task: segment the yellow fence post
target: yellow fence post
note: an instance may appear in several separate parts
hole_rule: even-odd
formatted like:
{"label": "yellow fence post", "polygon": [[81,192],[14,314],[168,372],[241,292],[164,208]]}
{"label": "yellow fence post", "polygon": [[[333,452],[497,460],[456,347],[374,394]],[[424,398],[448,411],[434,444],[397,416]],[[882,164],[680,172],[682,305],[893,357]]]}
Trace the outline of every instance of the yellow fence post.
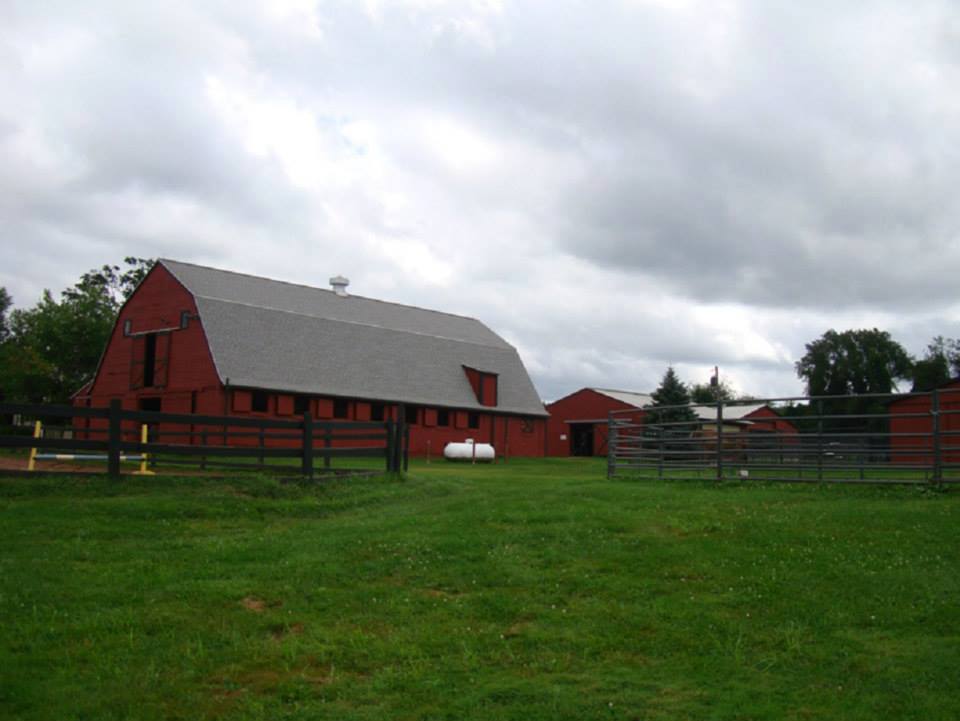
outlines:
{"label": "yellow fence post", "polygon": [[[147,468],[149,456],[145,451],[141,451],[141,459],[139,471],[134,472],[134,475],[154,475],[154,472]],[[142,445],[148,443],[148,428],[147,424],[142,424],[141,429],[141,438],[140,440]]]}
{"label": "yellow fence post", "polygon": [[[38,450],[36,447],[32,447],[30,452],[27,471],[36,471],[36,458]],[[39,440],[42,436],[42,423],[38,419],[35,423],[33,438]]]}

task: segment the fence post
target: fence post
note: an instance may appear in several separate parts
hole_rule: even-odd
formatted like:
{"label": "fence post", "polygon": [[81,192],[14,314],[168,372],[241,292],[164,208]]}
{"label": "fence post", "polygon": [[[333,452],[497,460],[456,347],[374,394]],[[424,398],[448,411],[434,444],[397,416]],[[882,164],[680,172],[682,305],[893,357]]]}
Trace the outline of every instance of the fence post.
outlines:
{"label": "fence post", "polygon": [[940,411],[940,402],[938,390],[934,389],[932,392],[931,404],[932,426],[933,454],[933,472],[932,483],[939,484],[942,480],[941,434]]}
{"label": "fence post", "polygon": [[313,428],[312,417],[309,410],[303,412],[302,425],[302,475],[311,481],[313,478]]}
{"label": "fence post", "polygon": [[608,412],[608,459],[607,478],[611,479],[615,477],[616,457],[616,448],[618,440],[617,430],[614,424],[614,420],[612,412]]}
{"label": "fence post", "polygon": [[398,421],[395,429],[396,437],[395,448],[394,446],[395,454],[394,467],[395,473],[399,474],[402,468],[403,448],[403,438],[404,430],[402,421]]}
{"label": "fence post", "polygon": [[[28,463],[28,471],[36,471],[36,457],[38,453],[38,447],[31,447]],[[39,420],[35,420],[34,427],[33,438],[38,439],[42,438],[42,422]]]}
{"label": "fence post", "polygon": [[394,472],[396,434],[395,433],[395,422],[390,418],[386,423],[387,446],[386,449],[386,472],[389,474]]}
{"label": "fence post", "polygon": [[823,406],[823,400],[817,400],[817,479],[819,483],[823,481]]}
{"label": "fence post", "polygon": [[665,431],[662,425],[657,428],[658,476],[658,480],[662,480],[664,471],[664,437]]}
{"label": "fence post", "polygon": [[263,454],[263,450],[265,446],[265,429],[262,425],[258,431],[258,445],[261,452],[258,458],[259,464],[259,468],[265,468],[265,458]]}
{"label": "fence post", "polygon": [[724,476],[723,459],[723,403],[722,399],[718,397],[717,403],[716,436],[717,447],[716,450],[716,481],[722,481]]}
{"label": "fence post", "polygon": [[[324,434],[324,448],[329,451],[332,447],[333,432],[329,426],[326,426]],[[329,452],[324,454],[324,469],[326,470],[331,468],[332,460],[330,453]]]}
{"label": "fence post", "polygon": [[400,472],[403,468],[404,446],[404,432],[405,410],[404,404],[399,404],[397,408],[396,418],[397,422],[397,438],[395,466],[396,472]]}
{"label": "fence post", "polygon": [[139,454],[141,458],[139,470],[134,472],[134,475],[154,475],[154,471],[148,469],[148,465],[155,465],[155,461],[145,448],[150,441],[150,427],[146,424],[142,424],[140,437],[141,449]]}
{"label": "fence post", "polygon": [[402,431],[402,468],[403,472],[407,472],[409,468],[410,425],[407,421],[406,414],[406,408],[404,404],[399,404],[399,415]]}
{"label": "fence post", "polygon": [[108,475],[112,478],[120,478],[120,464],[122,433],[120,412],[122,407],[120,399],[112,399],[109,405],[108,426],[109,430],[108,441]]}

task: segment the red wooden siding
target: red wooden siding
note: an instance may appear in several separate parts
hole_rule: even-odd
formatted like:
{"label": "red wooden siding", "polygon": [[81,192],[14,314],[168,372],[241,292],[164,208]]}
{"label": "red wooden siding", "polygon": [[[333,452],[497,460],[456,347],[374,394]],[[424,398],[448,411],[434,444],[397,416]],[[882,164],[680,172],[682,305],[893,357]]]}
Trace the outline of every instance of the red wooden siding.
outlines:
{"label": "red wooden siding", "polygon": [[749,432],[773,432],[783,434],[790,434],[794,435],[798,433],[797,429],[793,423],[778,414],[768,406],[764,406],[744,416],[744,419],[752,421],[751,425],[747,426],[746,430]]}
{"label": "red wooden siding", "polygon": [[481,392],[480,403],[485,406],[492,407],[498,405],[498,375],[489,373],[481,373]]}
{"label": "red wooden siding", "polygon": [[[125,407],[135,408],[140,397],[158,396],[158,390],[163,390],[163,398],[171,398],[177,393],[196,391],[204,394],[203,405],[211,404],[210,394],[221,401],[219,407],[208,407],[209,412],[223,412],[220,380],[213,365],[201,322],[196,320],[197,310],[192,297],[162,266],[156,266],[143,281],[137,291],[122,308],[97,372],[89,391],[95,405],[105,405],[112,396],[122,398]],[[124,336],[124,325],[128,320],[133,334],[175,328],[171,332],[157,335],[153,387],[142,387],[145,336]],[[187,312],[191,317],[185,329],[179,330],[181,312]],[[138,362],[140,368],[135,372],[131,371]]]}
{"label": "red wooden siding", "polygon": [[[929,394],[911,396],[893,402],[889,405],[891,458],[893,462],[915,464],[933,464],[933,439],[929,434],[933,434],[932,398]],[[960,463],[960,380],[956,380],[938,389],[939,403],[939,414],[941,461],[945,463]]]}
{"label": "red wooden siding", "polygon": [[292,415],[294,410],[294,401],[293,396],[285,394],[277,395],[277,402],[276,406],[277,410],[277,415],[284,416]]}

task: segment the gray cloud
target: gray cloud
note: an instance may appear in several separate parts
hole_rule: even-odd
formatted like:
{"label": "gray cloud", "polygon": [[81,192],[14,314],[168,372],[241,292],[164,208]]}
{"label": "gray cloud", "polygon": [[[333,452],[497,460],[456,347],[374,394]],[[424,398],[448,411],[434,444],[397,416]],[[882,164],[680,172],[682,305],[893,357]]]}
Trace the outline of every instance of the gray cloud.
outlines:
{"label": "gray cloud", "polygon": [[340,271],[350,275],[358,292],[478,316],[521,348],[545,398],[588,384],[650,390],[671,362],[690,380],[702,380],[717,363],[747,392],[780,395],[800,390],[791,363],[826,328],[882,325],[918,352],[933,333],[958,334],[954,275],[960,261],[960,206],[952,199],[960,180],[960,108],[953,89],[960,84],[960,12],[949,2],[835,4],[779,2],[496,3],[211,2],[172,7],[119,3],[9,3],[0,8],[0,281],[22,306],[33,302],[43,287],[63,288],[88,268],[129,255],[166,256],[315,284]]}

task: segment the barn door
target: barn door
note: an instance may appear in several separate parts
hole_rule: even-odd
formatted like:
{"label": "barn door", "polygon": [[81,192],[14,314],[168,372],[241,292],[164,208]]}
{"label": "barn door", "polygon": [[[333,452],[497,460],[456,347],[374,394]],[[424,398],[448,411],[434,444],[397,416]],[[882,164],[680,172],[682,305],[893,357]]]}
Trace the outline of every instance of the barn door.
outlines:
{"label": "barn door", "polygon": [[171,339],[171,333],[149,333],[133,337],[130,376],[130,389],[135,390],[147,387],[163,387],[167,385]]}
{"label": "barn door", "polygon": [[144,383],[145,355],[146,349],[145,336],[136,336],[132,338],[132,345],[130,375],[130,390],[142,389]]}
{"label": "barn door", "polygon": [[593,424],[587,423],[576,423],[571,425],[571,432],[570,436],[571,448],[571,455],[576,456],[594,456],[594,428]]}
{"label": "barn door", "polygon": [[153,387],[165,387],[167,382],[169,363],[169,356],[171,341],[172,337],[170,333],[161,333],[156,335],[156,344],[154,364],[154,370]]}

